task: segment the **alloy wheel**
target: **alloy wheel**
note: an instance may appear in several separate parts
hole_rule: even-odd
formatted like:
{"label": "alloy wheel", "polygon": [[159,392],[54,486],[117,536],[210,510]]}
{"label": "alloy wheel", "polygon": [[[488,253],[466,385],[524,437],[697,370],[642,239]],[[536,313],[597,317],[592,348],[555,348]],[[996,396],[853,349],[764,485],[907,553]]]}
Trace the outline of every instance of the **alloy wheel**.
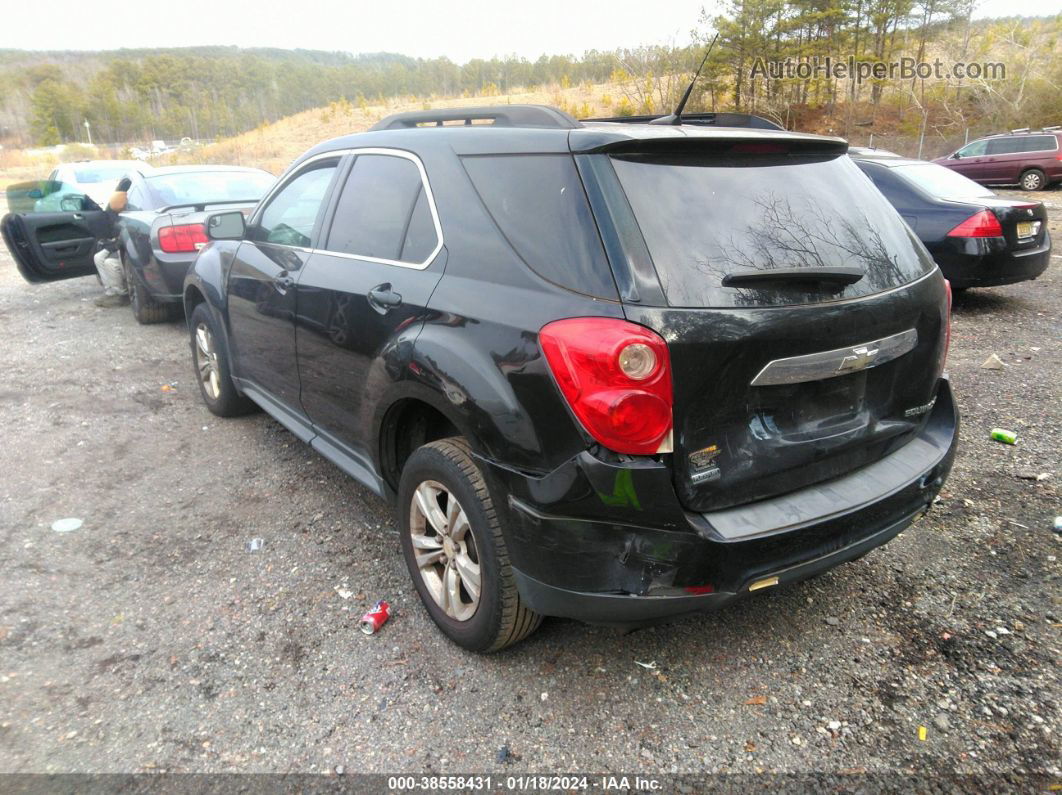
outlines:
{"label": "alloy wheel", "polygon": [[467,515],[457,499],[446,487],[435,481],[424,481],[415,489],[411,504],[409,529],[417,565],[424,583],[433,599],[448,617],[460,621],[467,621],[474,615],[479,604],[481,591],[481,571],[478,552]]}
{"label": "alloy wheel", "polygon": [[1025,190],[1034,191],[1040,189],[1040,176],[1034,173],[1029,173],[1022,177],[1021,185]]}
{"label": "alloy wheel", "polygon": [[220,397],[221,387],[218,359],[215,343],[211,330],[205,323],[199,323],[196,329],[195,338],[197,370],[205,392],[211,400],[216,400]]}

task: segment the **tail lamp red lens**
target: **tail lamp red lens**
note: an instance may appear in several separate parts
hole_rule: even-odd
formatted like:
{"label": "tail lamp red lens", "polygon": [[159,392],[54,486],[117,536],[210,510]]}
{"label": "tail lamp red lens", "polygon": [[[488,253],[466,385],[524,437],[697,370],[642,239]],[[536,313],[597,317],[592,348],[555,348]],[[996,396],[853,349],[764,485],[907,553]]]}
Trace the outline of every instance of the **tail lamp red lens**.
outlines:
{"label": "tail lamp red lens", "polygon": [[200,224],[187,224],[185,225],[176,225],[160,228],[158,233],[160,249],[167,253],[196,252],[208,242],[204,226]]}
{"label": "tail lamp red lens", "polygon": [[540,331],[539,341],[550,369],[568,405],[588,433],[605,447],[619,453],[645,455],[672,451],[672,377],[667,344],[658,334],[642,326],[615,318],[571,318],[550,323]]}
{"label": "tail lamp red lens", "polygon": [[1003,231],[998,219],[991,211],[984,209],[964,221],[949,232],[947,237],[970,238],[976,238],[999,237],[1003,236]]}

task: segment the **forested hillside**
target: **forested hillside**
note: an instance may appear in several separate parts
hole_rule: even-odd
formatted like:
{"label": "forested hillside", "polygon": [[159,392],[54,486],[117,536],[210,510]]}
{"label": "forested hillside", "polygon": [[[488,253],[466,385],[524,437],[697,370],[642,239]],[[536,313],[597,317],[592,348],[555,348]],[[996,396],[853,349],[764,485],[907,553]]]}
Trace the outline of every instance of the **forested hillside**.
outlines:
{"label": "forested hillside", "polygon": [[[691,21],[692,43],[681,46],[662,45],[573,56],[543,56],[534,61],[512,57],[456,64],[444,58],[422,59],[387,53],[356,55],[311,51],[214,47],[86,53],[0,51],[0,143],[12,147],[85,141],[87,120],[95,142],[122,143],[189,137],[202,140],[228,137],[305,110],[337,103],[360,109],[396,103],[427,105],[444,97],[508,97],[536,90],[556,93],[578,85],[609,84],[593,108],[569,107],[574,113],[605,112],[621,115],[667,111],[679,97],[708,42],[717,32],[719,37],[691,103],[691,109],[750,111],[771,117],[787,127],[838,133],[854,139],[871,132],[944,141],[1005,128],[1062,123],[1062,17],[972,21],[973,0],[728,0],[722,14]],[[828,58],[891,62],[907,56],[920,61],[1002,62],[1008,79],[869,79],[861,83],[823,74],[768,79],[752,72],[757,60],[807,62]]]}
{"label": "forested hillside", "polygon": [[[1062,123],[1062,16],[973,21],[978,0],[726,0],[723,15],[702,19],[703,28],[719,30],[721,47],[713,56],[717,66],[704,86],[715,102],[772,117],[789,127],[818,122],[830,131],[849,136],[890,117],[899,123],[889,132],[940,138],[1009,128]],[[1003,64],[1005,75],[937,79],[870,79],[863,82],[819,76],[809,79],[764,80],[751,75],[756,60],[843,61],[851,56],[857,61],[891,63],[906,57],[928,63],[939,61],[944,72],[957,64],[974,65]]]}
{"label": "forested hillside", "polygon": [[613,55],[589,53],[579,59],[543,56],[533,63],[518,59],[475,61],[459,66],[446,59],[423,60],[387,53],[356,55],[297,50],[249,50],[234,48],[191,48],[160,51],[125,50],[111,53],[28,53],[0,50],[0,140],[19,145],[85,141],[84,120],[89,120],[96,141],[123,142],[188,136],[197,139],[231,135],[303,110],[341,99],[354,104],[396,96],[442,96],[508,92],[514,88],[560,82],[607,79],[617,64]]}

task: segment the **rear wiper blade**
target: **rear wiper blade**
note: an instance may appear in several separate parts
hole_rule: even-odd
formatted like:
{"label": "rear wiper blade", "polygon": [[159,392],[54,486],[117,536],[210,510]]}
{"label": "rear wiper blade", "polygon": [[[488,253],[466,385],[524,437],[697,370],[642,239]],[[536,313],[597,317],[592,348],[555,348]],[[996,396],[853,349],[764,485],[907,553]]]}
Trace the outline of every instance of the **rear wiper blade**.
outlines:
{"label": "rear wiper blade", "polygon": [[857,267],[840,266],[823,268],[796,268],[752,269],[736,271],[725,275],[721,282],[723,286],[738,286],[774,282],[829,282],[842,285],[854,284],[864,277],[865,272]]}

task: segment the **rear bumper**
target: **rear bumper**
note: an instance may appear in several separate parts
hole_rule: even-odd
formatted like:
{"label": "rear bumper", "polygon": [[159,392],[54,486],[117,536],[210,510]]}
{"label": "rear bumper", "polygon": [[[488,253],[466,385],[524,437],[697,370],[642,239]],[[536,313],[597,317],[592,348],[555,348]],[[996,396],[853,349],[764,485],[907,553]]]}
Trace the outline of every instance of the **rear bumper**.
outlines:
{"label": "rear bumper", "polygon": [[692,595],[639,596],[630,594],[581,592],[568,590],[538,581],[517,570],[516,579],[522,597],[531,608],[542,614],[575,618],[589,623],[639,625],[689,613],[709,611],[723,606],[750,592],[750,586],[777,578],[776,586],[808,579],[843,563],[857,559],[873,549],[886,543],[908,527],[922,509],[918,511],[840,549],[777,571],[772,577],[749,579],[734,591]]}
{"label": "rear bumper", "polygon": [[[766,581],[783,584],[805,579],[861,556],[899,534],[930,505],[950,471],[956,447],[958,418],[947,380],[942,380],[935,406],[918,436],[883,460],[834,480],[779,497],[710,514],[689,514],[680,510],[668,474],[637,470],[622,476],[623,467],[584,457],[557,482],[552,475],[539,480],[496,469],[492,472],[509,489],[506,538],[521,596],[531,608],[546,615],[569,617],[592,623],[637,625],[691,612],[714,609],[743,596]],[[668,478],[669,499],[655,490],[663,487],[660,475]],[[597,517],[588,515],[594,502],[598,504]],[[616,510],[625,496],[627,504]]]}
{"label": "rear bumper", "polygon": [[183,287],[185,278],[194,262],[194,254],[192,259],[171,259],[161,260],[157,254],[145,267],[135,267],[137,274],[151,294],[153,299],[160,302],[183,302]]}
{"label": "rear bumper", "polygon": [[968,239],[954,242],[957,248],[950,250],[934,251],[933,256],[953,288],[996,286],[1034,279],[1043,273],[1049,265],[1052,247],[1050,235],[1045,231],[1044,241],[1039,247],[1017,251],[1008,251],[1002,239]]}

